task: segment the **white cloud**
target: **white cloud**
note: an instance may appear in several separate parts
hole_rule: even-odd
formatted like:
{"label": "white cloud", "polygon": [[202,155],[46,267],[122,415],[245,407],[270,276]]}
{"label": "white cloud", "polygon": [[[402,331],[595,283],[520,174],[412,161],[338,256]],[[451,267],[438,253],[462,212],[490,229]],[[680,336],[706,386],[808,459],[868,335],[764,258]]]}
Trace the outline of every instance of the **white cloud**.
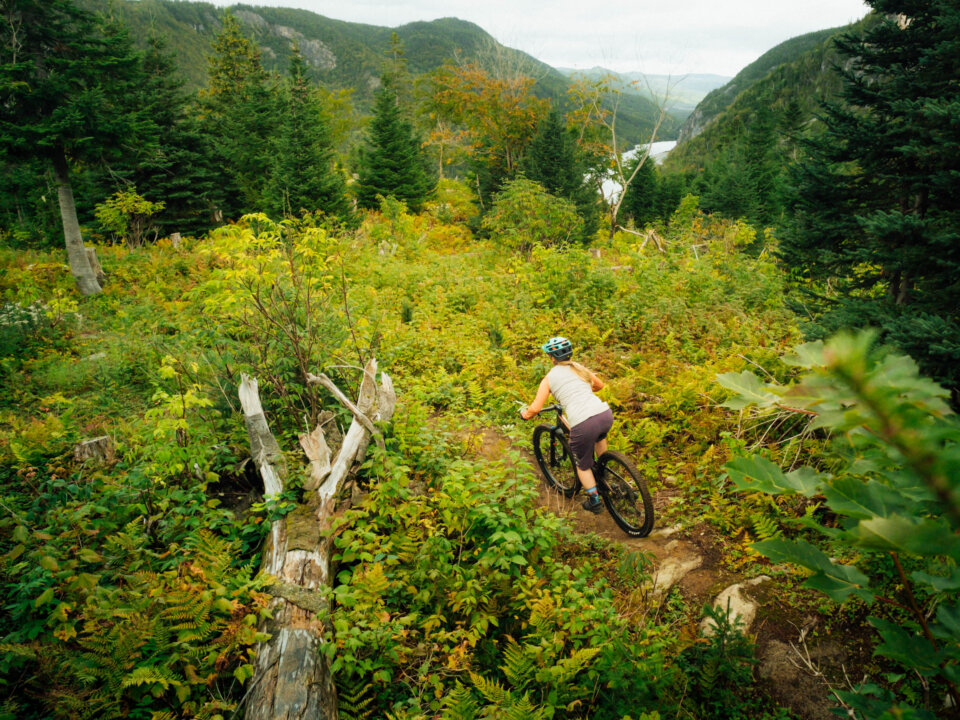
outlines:
{"label": "white cloud", "polygon": [[[307,9],[332,18],[392,27],[409,22],[453,16],[476,23],[506,45],[519,48],[552,65],[578,67],[604,66],[615,70],[678,74],[704,72],[732,75],[782,41],[807,32],[842,25],[862,17],[868,9],[863,0],[809,0],[803,3],[762,0],[615,0],[594,4],[580,0],[555,0],[551,2],[524,0],[445,0],[408,0],[404,2],[386,2],[370,0],[261,0],[256,4]],[[233,4],[222,0],[213,0],[218,5]]]}

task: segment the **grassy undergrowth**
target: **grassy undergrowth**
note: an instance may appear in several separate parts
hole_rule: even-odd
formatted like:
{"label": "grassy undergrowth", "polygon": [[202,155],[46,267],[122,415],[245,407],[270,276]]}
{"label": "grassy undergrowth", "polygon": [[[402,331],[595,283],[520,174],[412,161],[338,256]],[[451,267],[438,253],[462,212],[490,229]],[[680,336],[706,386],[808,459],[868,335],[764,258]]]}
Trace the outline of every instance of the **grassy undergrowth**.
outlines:
{"label": "grassy undergrowth", "polygon": [[[738,446],[737,419],[713,401],[716,374],[768,365],[799,337],[782,303],[783,280],[746,225],[708,219],[685,204],[666,233],[663,252],[623,232],[593,248],[549,247],[519,255],[471,234],[464,221],[473,212],[464,189],[449,184],[443,200],[416,217],[389,203],[350,233],[307,220],[277,224],[259,215],[174,248],[165,242],[135,250],[107,247],[98,250],[109,279],[103,295],[80,300],[60,255],[3,251],[0,369],[6,391],[0,400],[0,567],[3,709],[7,717],[230,717],[243,696],[266,596],[255,574],[266,521],[295,507],[298,484],[280,498],[259,498],[235,393],[242,372],[257,374],[270,421],[292,457],[296,436],[337,403],[303,380],[303,370],[326,372],[352,394],[360,359],[373,351],[399,387],[400,401],[385,453],[374,453],[365,470],[368,494],[341,522],[329,636],[344,712],[375,717],[554,717],[695,716],[716,705],[733,717],[763,715],[757,694],[732,692],[744,682],[742,657],[729,655],[708,683],[677,658],[699,646],[681,629],[698,616],[698,607],[639,613],[645,562],[597,540],[584,539],[535,509],[535,476],[520,463],[472,461],[438,429],[493,424],[523,444],[531,427],[518,422],[516,400],[528,401],[548,364],[538,348],[544,338],[559,333],[572,338],[580,359],[609,381],[603,393],[619,419],[611,442],[648,470],[660,465],[678,499],[662,521],[709,522],[725,532],[747,562],[746,544],[779,509],[770,498],[731,499],[720,469]],[[71,457],[74,443],[103,434],[113,438],[116,456],[104,466],[82,465]]]}

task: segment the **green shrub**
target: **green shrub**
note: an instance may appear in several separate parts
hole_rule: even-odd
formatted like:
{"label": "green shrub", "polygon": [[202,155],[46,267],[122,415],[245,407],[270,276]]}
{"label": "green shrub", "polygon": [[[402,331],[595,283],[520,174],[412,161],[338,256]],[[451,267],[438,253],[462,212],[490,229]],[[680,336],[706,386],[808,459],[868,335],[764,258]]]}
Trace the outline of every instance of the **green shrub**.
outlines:
{"label": "green shrub", "polygon": [[157,229],[151,225],[151,218],[164,209],[166,203],[148,201],[137,193],[135,188],[119,191],[95,208],[95,214],[102,227],[113,234],[117,241],[124,242],[131,247],[140,247],[144,242],[146,235],[153,231],[156,238]]}
{"label": "green shrub", "polygon": [[960,528],[960,424],[948,405],[949,392],[919,374],[915,361],[874,347],[876,334],[865,332],[802,345],[782,358],[786,364],[806,372],[796,381],[786,384],[766,382],[749,372],[723,374],[717,379],[735,395],[725,404],[736,411],[754,407],[766,412],[789,411],[806,414],[813,427],[827,429],[835,440],[824,462],[830,473],[804,467],[785,473],[763,456],[741,457],[726,465],[731,479],[742,492],[822,499],[834,520],[828,528],[807,518],[804,524],[817,532],[825,549],[803,537],[773,538],[754,544],[755,549],[773,561],[795,563],[809,574],[806,584],[841,604],[855,599],[873,605],[873,615],[868,619],[880,639],[875,652],[898,671],[863,683],[855,691],[836,694],[864,717],[931,717],[946,712],[942,699],[949,697],[960,706],[960,544],[957,533]]}
{"label": "green shrub", "polygon": [[549,246],[571,241],[582,234],[583,222],[573,202],[551,195],[539,183],[523,178],[519,178],[506,184],[501,192],[496,195],[492,208],[482,221],[482,228],[491,235],[497,243],[513,249],[528,251],[535,245]]}

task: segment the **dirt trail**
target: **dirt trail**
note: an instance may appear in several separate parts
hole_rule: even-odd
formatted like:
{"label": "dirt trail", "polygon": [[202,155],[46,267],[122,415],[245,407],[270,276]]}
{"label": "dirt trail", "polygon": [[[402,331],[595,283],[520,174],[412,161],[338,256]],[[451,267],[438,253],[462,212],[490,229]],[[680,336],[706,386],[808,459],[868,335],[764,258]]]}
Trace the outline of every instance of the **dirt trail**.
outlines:
{"label": "dirt trail", "polygon": [[[490,461],[501,461],[512,450],[518,450],[538,478],[538,506],[569,520],[578,533],[592,533],[635,551],[651,554],[661,582],[669,583],[667,589],[678,583],[684,595],[689,601],[701,604],[713,597],[731,581],[731,577],[718,567],[719,553],[710,541],[709,534],[698,528],[680,530],[678,526],[664,527],[660,519],[676,495],[669,490],[654,493],[655,525],[650,536],[643,538],[630,538],[620,529],[606,511],[596,515],[580,507],[584,497],[581,493],[570,499],[546,487],[531,451],[528,447],[517,447],[506,437],[493,428],[488,427],[469,431],[479,456]],[[667,577],[671,572],[677,576]]]}
{"label": "dirt trail", "polygon": [[[708,602],[715,602],[719,596],[739,595],[747,603],[740,608],[757,619],[748,630],[757,640],[758,676],[765,682],[771,697],[805,720],[827,720],[834,717],[823,676],[802,670],[790,645],[795,641],[797,629],[803,622],[816,624],[818,619],[801,616],[777,600],[773,583],[766,577],[747,581],[725,569],[722,563],[722,546],[712,529],[705,523],[684,527],[663,527],[664,511],[679,498],[679,492],[668,487],[652,489],[655,509],[655,528],[647,538],[629,538],[614,522],[607,512],[595,515],[581,508],[583,493],[569,499],[546,487],[529,446],[516,446],[505,435],[490,427],[474,427],[455,432],[472,454],[490,461],[501,462],[517,451],[538,479],[538,505],[548,511],[568,519],[578,533],[593,533],[632,550],[653,555],[653,599],[662,598],[672,587],[678,587],[684,598],[693,607],[701,607]],[[819,668],[838,678],[849,655],[841,640],[828,638],[811,644],[809,656]]]}

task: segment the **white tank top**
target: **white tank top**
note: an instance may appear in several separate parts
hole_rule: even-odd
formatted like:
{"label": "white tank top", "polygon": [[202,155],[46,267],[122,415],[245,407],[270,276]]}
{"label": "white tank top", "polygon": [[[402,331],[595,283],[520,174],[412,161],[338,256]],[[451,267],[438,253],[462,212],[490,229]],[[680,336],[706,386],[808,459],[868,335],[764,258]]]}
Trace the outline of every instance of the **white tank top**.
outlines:
{"label": "white tank top", "polygon": [[575,426],[609,409],[609,406],[594,394],[590,384],[584,380],[569,366],[557,365],[548,372],[547,377],[550,390],[557,402],[563,407],[565,415],[571,427]]}

